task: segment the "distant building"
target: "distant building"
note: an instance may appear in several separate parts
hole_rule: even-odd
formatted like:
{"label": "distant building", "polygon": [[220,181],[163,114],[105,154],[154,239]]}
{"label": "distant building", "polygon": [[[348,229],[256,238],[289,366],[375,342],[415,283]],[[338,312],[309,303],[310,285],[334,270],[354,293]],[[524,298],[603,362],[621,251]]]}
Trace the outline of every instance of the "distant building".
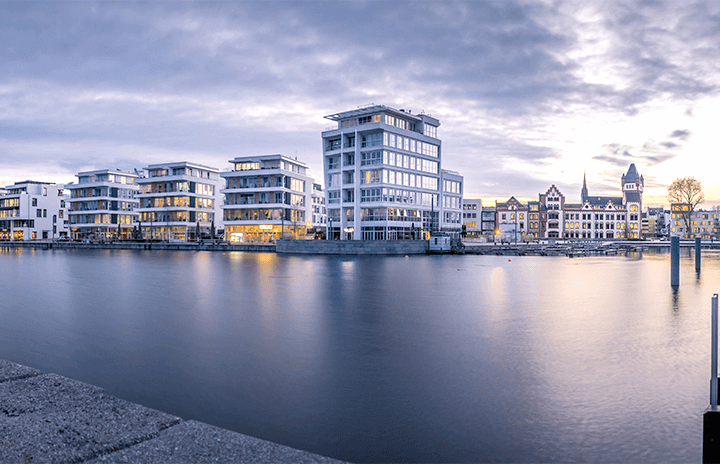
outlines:
{"label": "distant building", "polygon": [[46,240],[67,237],[69,232],[66,206],[67,196],[64,192],[63,185],[26,180],[4,188],[4,192],[0,196],[0,240],[17,241]]}
{"label": "distant building", "polygon": [[[482,211],[483,211],[481,199],[472,199],[464,198],[463,201],[462,220],[468,237],[475,238],[483,234],[482,229]],[[491,230],[491,234],[494,234],[494,212],[493,214],[493,224]]]}
{"label": "distant building", "polygon": [[497,228],[496,215],[496,207],[488,207],[482,206],[481,216],[481,234],[487,236],[491,239],[494,237]]}
{"label": "distant building", "polygon": [[219,192],[220,181],[218,169],[194,163],[183,161],[150,165],[144,168],[148,176],[136,178],[136,184],[141,188],[137,196],[139,201],[140,229],[143,238],[175,242],[181,242],[199,240],[212,235],[212,231],[219,222],[220,201]]}
{"label": "distant building", "polygon": [[[720,238],[720,211],[716,210],[700,210],[689,212],[689,205],[682,203],[673,203],[671,206],[671,216],[670,235],[679,237],[685,239],[700,237],[704,239],[711,239]],[[683,217],[689,215],[689,229],[687,228]]]}
{"label": "distant building", "polygon": [[440,228],[443,232],[459,238],[459,233],[461,232],[462,220],[463,190],[463,178],[458,172],[442,169],[441,174],[442,202],[441,201],[440,215],[441,221]]}
{"label": "distant building", "polygon": [[234,242],[268,242],[283,238],[288,239],[305,239],[312,222],[312,200],[314,180],[307,175],[307,165],[299,161],[280,154],[238,157],[229,161],[233,166],[233,171],[220,173],[225,182],[222,192],[225,197],[225,203],[222,207],[225,239]]}
{"label": "distant building", "polygon": [[528,233],[529,218],[528,218],[529,206],[519,201],[513,196],[505,202],[496,202],[496,212],[497,228],[500,232],[501,240],[518,242],[522,241],[523,235]]}
{"label": "distant building", "polygon": [[317,238],[325,238],[327,231],[327,222],[326,201],[324,192],[321,185],[317,183],[313,183],[312,200],[312,216],[311,225],[312,231]]}
{"label": "distant building", "polygon": [[584,175],[580,203],[568,203],[560,190],[554,184],[544,193],[538,195],[538,202],[532,201],[525,204],[512,197],[506,202],[496,202],[497,227],[505,235],[512,232],[513,238],[516,234],[519,241],[524,234],[535,238],[578,239],[643,239],[642,218],[642,193],[644,185],[643,176],[639,175],[634,164],[631,164],[626,174],[621,175],[622,196],[593,196],[589,194],[586,179]]}
{"label": "distant building", "polygon": [[138,174],[106,169],[91,171],[81,172],[76,175],[78,179],[77,184],[68,184],[66,188],[71,196],[68,200],[68,215],[72,239],[78,239],[90,238],[95,239],[128,239],[133,238],[134,227],[139,216],[137,209],[140,201],[134,197],[140,189],[134,182]]}

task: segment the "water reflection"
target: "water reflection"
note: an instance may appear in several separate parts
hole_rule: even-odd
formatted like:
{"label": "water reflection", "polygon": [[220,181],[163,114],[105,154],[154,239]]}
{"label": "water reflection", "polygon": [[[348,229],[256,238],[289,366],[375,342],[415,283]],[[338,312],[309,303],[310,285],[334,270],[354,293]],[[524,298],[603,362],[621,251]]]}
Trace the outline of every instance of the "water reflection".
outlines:
{"label": "water reflection", "polygon": [[191,419],[196,419],[314,452],[356,462],[408,462],[567,461],[698,462],[702,412],[707,402],[709,302],[720,273],[718,254],[703,256],[703,275],[693,277],[694,259],[681,257],[681,286],[673,290],[669,284],[669,255],[646,252],[626,256],[589,258],[466,256],[370,257],[305,257],[242,253],[123,252],[2,249],[0,253],[0,284],[5,297],[0,304],[0,348],[6,358],[99,385],[112,394]]}

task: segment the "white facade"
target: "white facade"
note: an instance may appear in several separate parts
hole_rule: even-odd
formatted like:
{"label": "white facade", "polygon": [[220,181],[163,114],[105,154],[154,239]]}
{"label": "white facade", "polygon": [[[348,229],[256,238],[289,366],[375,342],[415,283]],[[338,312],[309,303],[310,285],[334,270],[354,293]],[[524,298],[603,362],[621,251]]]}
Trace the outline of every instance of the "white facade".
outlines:
{"label": "white facade", "polygon": [[4,193],[0,194],[0,240],[20,241],[41,240],[49,240],[68,236],[68,223],[66,205],[68,197],[64,192],[62,185],[31,181],[24,181],[5,187]]}
{"label": "white facade", "polygon": [[311,222],[312,226],[315,230],[316,236],[322,235],[323,237],[326,233],[327,225],[327,216],[325,199],[325,195],[321,185],[317,183],[313,183],[312,200],[312,217]]}
{"label": "white facade", "polygon": [[140,189],[138,193],[140,220],[139,226],[143,238],[175,242],[198,240],[204,237],[209,237],[213,228],[218,224],[220,211],[220,189],[221,182],[218,169],[190,162],[176,162],[151,165],[144,168],[148,176],[135,179]]}
{"label": "white facade", "polygon": [[462,224],[463,198],[463,178],[458,172],[442,169],[441,172],[441,182],[442,196],[440,214],[441,221],[440,228],[442,232],[449,233],[456,236],[461,232]]}
{"label": "white facade", "polygon": [[419,238],[421,233],[429,233],[431,225],[439,225],[440,201],[441,142],[438,138],[437,132],[440,122],[427,114],[416,114],[379,105],[326,116],[326,118],[337,122],[337,127],[323,132],[324,170],[327,205],[328,227],[331,239],[387,240]]}
{"label": "white facade", "polygon": [[133,238],[133,229],[139,216],[138,210],[139,200],[135,197],[140,188],[135,183],[138,174],[106,169],[101,170],[81,172],[77,174],[78,180],[77,184],[68,184],[66,188],[70,195],[68,202],[68,214],[72,239],[79,239],[90,238],[95,239],[128,239]]}
{"label": "white facade", "polygon": [[[464,198],[462,202],[462,223],[465,227],[465,230],[469,236],[476,236],[482,234],[482,203],[481,199],[472,199]],[[493,215],[493,224],[491,229],[491,233],[494,233],[494,213]]]}
{"label": "white facade", "polygon": [[307,174],[307,165],[297,160],[279,154],[257,156],[239,157],[229,161],[233,166],[233,171],[220,173],[226,184],[221,191],[225,198],[225,203],[222,207],[225,239],[234,242],[270,242],[281,238],[290,239],[304,239],[312,223],[312,192],[314,181]]}

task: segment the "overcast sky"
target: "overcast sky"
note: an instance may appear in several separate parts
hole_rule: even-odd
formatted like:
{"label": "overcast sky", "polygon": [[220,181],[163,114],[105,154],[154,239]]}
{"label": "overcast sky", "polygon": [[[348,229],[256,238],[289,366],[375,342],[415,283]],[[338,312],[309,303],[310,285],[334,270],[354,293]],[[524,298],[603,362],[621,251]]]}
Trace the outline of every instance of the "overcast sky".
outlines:
{"label": "overcast sky", "polygon": [[322,180],[321,132],[333,123],[322,117],[372,103],[430,113],[442,122],[438,134],[443,144],[443,167],[459,171],[465,177],[465,196],[487,200],[510,197],[535,198],[555,183],[570,201],[578,201],[584,171],[591,194],[619,194],[619,177],[633,161],[645,179],[645,204],[665,203],[666,186],[677,176],[693,175],[702,181],[708,202],[720,201],[720,158],[717,153],[720,113],[720,2],[640,1],[501,1],[457,2],[350,1],[220,2],[58,2],[0,3],[0,186],[27,179],[64,183],[74,181],[79,171],[108,168],[130,170],[154,163],[189,160],[225,169],[235,156],[281,153],[308,163],[314,178]]}

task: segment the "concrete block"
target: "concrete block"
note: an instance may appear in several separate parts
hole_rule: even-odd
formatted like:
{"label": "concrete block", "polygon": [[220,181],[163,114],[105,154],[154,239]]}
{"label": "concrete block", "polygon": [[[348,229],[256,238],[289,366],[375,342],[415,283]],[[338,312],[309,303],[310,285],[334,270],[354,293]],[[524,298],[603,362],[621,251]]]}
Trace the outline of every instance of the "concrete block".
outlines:
{"label": "concrete block", "polygon": [[106,395],[101,388],[52,374],[43,375],[0,383],[0,462],[79,462],[153,438],[162,430],[180,422],[180,418]]}
{"label": "concrete block", "polygon": [[41,375],[41,371],[25,366],[8,361],[0,359],[0,382],[8,381],[26,378],[34,376]]}
{"label": "concrete block", "polygon": [[186,421],[162,431],[157,437],[142,443],[101,456],[89,462],[98,463],[104,462],[121,463],[211,463],[223,462],[264,464],[269,463],[340,463],[340,461],[287,447],[194,421]]}

